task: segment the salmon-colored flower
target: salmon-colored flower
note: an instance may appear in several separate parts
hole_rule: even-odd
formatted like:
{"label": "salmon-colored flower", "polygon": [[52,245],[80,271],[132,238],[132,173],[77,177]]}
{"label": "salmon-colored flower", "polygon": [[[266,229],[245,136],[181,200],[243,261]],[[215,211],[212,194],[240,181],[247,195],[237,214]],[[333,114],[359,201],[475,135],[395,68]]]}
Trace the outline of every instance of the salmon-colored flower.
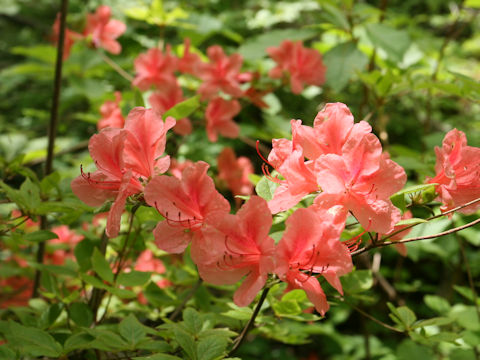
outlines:
{"label": "salmon-colored flower", "polygon": [[[160,114],[163,114],[170,109],[176,105],[184,100],[182,91],[181,87],[176,84],[173,86],[168,86],[164,87],[161,91],[154,92],[149,98],[149,102],[153,109]],[[173,131],[180,135],[189,135],[192,131],[192,126],[190,121],[187,117],[182,119],[177,119]]]}
{"label": "salmon-colored flower", "polygon": [[172,158],[171,160],[171,164],[169,169],[169,173],[179,179],[183,178],[182,177],[183,170],[184,170],[188,167],[192,166],[195,163],[190,160],[185,160],[181,162],[177,160]]}
{"label": "salmon-colored flower", "polygon": [[303,289],[322,317],[329,308],[329,304],[317,278],[318,276],[322,276],[338,291],[343,294],[342,286],[339,277],[353,270],[351,255],[346,245],[339,241],[340,236],[345,224],[343,217],[322,209],[322,211],[315,211],[309,207],[295,211],[286,222],[287,228],[277,247],[276,254],[276,273],[280,279],[288,283],[287,291],[294,289]]}
{"label": "salmon-colored flower", "polygon": [[161,274],[165,273],[166,269],[162,261],[154,256],[153,252],[147,249],[142,252],[138,257],[134,269],[137,271],[152,272],[157,274]]}
{"label": "salmon-colored flower", "polygon": [[[408,229],[406,230],[401,232],[397,234],[390,237],[389,236],[389,240],[394,241],[402,240],[411,230],[412,229]],[[397,244],[395,244],[395,247],[398,252],[403,256],[407,256],[407,248],[405,244],[401,243]],[[393,229],[390,233],[384,235],[388,236],[393,233],[400,230],[404,229],[407,225],[395,225]],[[412,217],[412,213],[408,210],[402,215],[401,220],[405,220],[413,218]]]}
{"label": "salmon-colored flower", "polygon": [[166,87],[175,87],[177,83],[174,73],[177,67],[177,58],[171,55],[171,51],[168,45],[165,55],[159,48],[154,48],[149,50],[145,53],[140,54],[134,61],[135,72],[136,74],[133,84],[143,91],[149,90],[152,85],[159,89],[162,89]]}
{"label": "salmon-colored flower", "polygon": [[209,64],[203,64],[199,76],[203,81],[202,85],[199,87],[198,92],[201,96],[203,100],[209,100],[217,96],[220,91],[221,91],[234,97],[240,97],[244,94],[239,85],[238,76],[239,75],[243,60],[239,54],[226,55],[221,47],[216,45],[208,48],[207,53],[210,60]]}
{"label": "salmon-colored flower", "polygon": [[114,128],[123,128],[125,121],[120,109],[119,104],[121,100],[121,92],[115,92],[115,101],[108,100],[103,103],[100,108],[100,112],[103,117],[98,121],[97,128],[99,130],[109,127]]}
{"label": "salmon-colored flower", "polygon": [[205,115],[207,123],[206,127],[208,139],[213,142],[216,142],[218,138],[218,133],[225,137],[232,138],[238,137],[240,129],[238,125],[232,119],[240,112],[241,108],[239,101],[233,100],[229,101],[222,98],[215,98],[208,103]]}
{"label": "salmon-colored flower", "polygon": [[227,147],[222,150],[217,159],[218,169],[219,171],[218,178],[224,181],[234,196],[239,195],[251,195],[253,192],[253,184],[249,179],[249,175],[254,173],[253,165],[248,157],[236,157],[235,153],[231,147]]}
{"label": "salmon-colored flower", "polygon": [[84,33],[85,37],[89,38],[95,48],[102,48],[113,54],[119,54],[121,51],[121,45],[115,40],[126,31],[126,25],[119,20],[111,19],[111,8],[105,5],[99,6],[94,14],[87,14],[87,21]]}
{"label": "salmon-colored flower", "polygon": [[159,223],[154,230],[154,234],[157,246],[162,250],[172,253],[181,253],[193,239],[192,254],[201,239],[201,229],[208,224],[215,224],[231,209],[228,202],[215,188],[214,182],[207,174],[209,164],[200,161],[184,169],[181,179],[171,176],[156,176],[145,186],[145,200],[150,206],[155,207],[166,220]]}
{"label": "salmon-colored flower", "polygon": [[320,156],[315,162],[315,171],[317,182],[322,191],[314,200],[315,206],[324,207],[339,205],[345,206],[345,217],[348,209],[353,214],[364,228],[381,233],[387,233],[393,230],[394,225],[400,220],[400,212],[388,198],[403,187],[406,181],[406,175],[403,168],[388,158],[388,154],[383,154],[380,142],[374,134],[368,134],[361,138],[352,138],[344,145],[342,156],[335,154],[328,154]]}
{"label": "salmon-colored flower", "polygon": [[167,131],[174,126],[175,122],[174,118],[167,118],[164,123],[160,116],[150,109],[134,108],[128,115],[124,129],[108,128],[91,137],[89,144],[90,154],[98,170],[92,173],[84,173],[72,181],[71,186],[74,193],[85,203],[90,206],[100,206],[107,200],[114,200],[108,215],[106,232],[109,237],[117,237],[120,227],[121,216],[127,198],[132,195],[143,191],[144,186],[152,176],[165,172],[168,168],[170,163],[169,156],[161,157],[164,151]]}
{"label": "salmon-colored flower", "polygon": [[48,246],[52,247],[53,251],[46,254],[46,261],[55,265],[63,265],[67,258],[73,258],[73,250],[76,244],[82,240],[84,236],[79,234],[72,230],[66,225],[62,225],[53,227],[51,231],[56,234],[59,238],[48,240]]}
{"label": "salmon-colored flower", "polygon": [[216,285],[233,284],[246,276],[242,284],[234,294],[234,303],[239,306],[246,306],[251,303],[257,294],[264,287],[269,272],[273,272],[274,267],[273,258],[275,246],[272,238],[268,236],[272,223],[272,219],[265,200],[256,196],[252,196],[235,215],[226,214],[219,224],[215,226],[218,232],[206,234],[201,248],[197,249],[196,260],[200,276],[206,281]]}
{"label": "salmon-colored flower", "polygon": [[[70,55],[71,48],[76,41],[82,39],[82,35],[67,28],[65,28],[64,40],[63,51],[63,60],[66,60]],[[57,44],[59,39],[60,25],[60,14],[58,14],[52,28],[52,32],[51,41],[55,44]]]}
{"label": "salmon-colored flower", "polygon": [[313,49],[305,48],[301,41],[293,42],[289,40],[284,40],[279,47],[271,47],[267,48],[267,52],[278,65],[269,71],[269,76],[273,78],[281,78],[287,73],[290,77],[290,86],[293,93],[298,94],[303,90],[304,84],[314,85],[319,86],[323,84],[325,80],[325,72],[326,70],[319,52]]}
{"label": "salmon-colored flower", "polygon": [[202,70],[203,64],[199,55],[195,53],[190,52],[190,47],[191,43],[189,38],[185,38],[184,43],[184,52],[182,58],[179,59],[178,64],[178,71],[200,77]]}
{"label": "salmon-colored flower", "polygon": [[[435,169],[437,173],[435,177],[427,180],[428,183],[438,183],[436,189],[439,199],[443,202],[442,211],[446,211],[476,199],[480,197],[480,148],[468,146],[465,134],[457,129],[453,129],[446,134],[443,140],[442,148],[436,146],[435,150],[437,158]],[[480,202],[459,210],[459,211],[466,214],[472,214],[480,208]]]}

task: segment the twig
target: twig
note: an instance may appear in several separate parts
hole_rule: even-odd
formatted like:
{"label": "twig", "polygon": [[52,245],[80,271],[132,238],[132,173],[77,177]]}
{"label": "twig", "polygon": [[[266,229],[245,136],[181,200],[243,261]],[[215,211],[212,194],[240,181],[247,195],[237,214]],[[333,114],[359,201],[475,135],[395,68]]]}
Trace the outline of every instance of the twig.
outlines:
{"label": "twig", "polygon": [[374,248],[387,246],[391,245],[423,240],[431,239],[443,236],[460,231],[464,229],[468,228],[480,223],[480,218],[465,225],[454,228],[446,231],[431,235],[422,236],[395,241],[384,242],[370,245],[358,250],[351,253],[352,257],[353,256],[357,255]]}
{"label": "twig", "polygon": [[131,75],[124,70],[101,50],[97,51],[99,52],[101,58],[110,66],[120,75],[129,82],[131,83],[134,79]]}
{"label": "twig", "polygon": [[[426,221],[430,221],[444,216],[450,214],[467,207],[476,203],[480,202],[480,198],[475,199],[469,202],[452,209],[430,217],[426,219]],[[407,225],[401,229],[396,231],[381,239],[381,241],[383,241],[392,237],[411,228],[420,224],[421,223],[417,223],[415,224]]]}
{"label": "twig", "polygon": [[358,312],[367,318],[384,327],[388,329],[397,332],[402,333],[404,332],[400,330],[377,319],[354,305],[347,302],[345,302],[345,303]]}
{"label": "twig", "polygon": [[199,278],[195,285],[183,300],[177,307],[173,313],[169,316],[169,320],[175,320],[176,318],[181,312],[187,303],[194,295],[203,282],[204,281],[200,278]]}
{"label": "twig", "polygon": [[234,344],[231,350],[228,355],[229,356],[230,356],[235,353],[235,351],[239,348],[249,331],[253,325],[258,314],[265,300],[270,289],[270,287],[266,287],[263,291],[260,298],[259,302],[257,304],[251,317],[243,329],[239,336],[235,339]]}
{"label": "twig", "polygon": [[[62,0],[60,12],[60,25],[56,59],[53,96],[50,121],[48,128],[48,135],[47,156],[45,164],[45,176],[51,174],[53,170],[54,147],[58,121],[59,105],[61,84],[64,46],[66,19],[68,8],[68,0]],[[38,296],[38,289],[40,284],[41,270],[37,269],[35,273],[32,295],[33,299]],[[36,257],[37,263],[43,264],[46,242],[41,242],[38,246]],[[47,219],[45,215],[40,217],[40,229],[45,231],[48,227]]]}

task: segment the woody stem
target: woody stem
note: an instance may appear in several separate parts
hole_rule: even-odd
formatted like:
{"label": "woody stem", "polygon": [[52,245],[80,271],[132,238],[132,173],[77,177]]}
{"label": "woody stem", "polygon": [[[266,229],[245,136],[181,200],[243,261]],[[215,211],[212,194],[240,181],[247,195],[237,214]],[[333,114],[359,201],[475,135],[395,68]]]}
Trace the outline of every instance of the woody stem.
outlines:
{"label": "woody stem", "polygon": [[[52,104],[50,120],[48,128],[48,134],[47,155],[45,165],[45,176],[49,175],[53,170],[54,147],[58,121],[59,105],[61,85],[64,47],[65,32],[66,24],[66,17],[68,9],[68,0],[61,0],[59,35],[57,46],[56,62],[55,69],[54,84]],[[33,299],[38,296],[38,289],[40,284],[41,272],[38,268],[35,273],[32,295]],[[45,241],[39,244],[37,251],[36,259],[39,264],[43,263],[45,248]],[[40,219],[40,229],[45,231],[48,227],[47,219],[44,214]]]}
{"label": "woody stem", "polygon": [[263,291],[259,300],[253,312],[251,317],[243,329],[239,336],[235,339],[234,344],[231,350],[227,356],[231,356],[240,346],[248,333],[253,326],[253,325],[258,314],[265,300],[270,289],[270,287],[266,287]]}
{"label": "woody stem", "polygon": [[395,241],[383,242],[370,245],[358,250],[351,253],[352,256],[357,255],[374,248],[388,246],[394,244],[398,244],[416,241],[423,240],[432,239],[454,233],[473,226],[480,223],[480,218],[465,225],[454,228],[446,231],[431,235],[422,236]]}

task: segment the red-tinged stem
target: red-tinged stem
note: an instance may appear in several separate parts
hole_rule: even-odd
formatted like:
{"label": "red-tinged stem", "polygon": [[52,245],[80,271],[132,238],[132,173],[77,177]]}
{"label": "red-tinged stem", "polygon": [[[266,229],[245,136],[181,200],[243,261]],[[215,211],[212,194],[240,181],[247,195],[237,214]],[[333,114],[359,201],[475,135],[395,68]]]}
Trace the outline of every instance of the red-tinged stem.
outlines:
{"label": "red-tinged stem", "polygon": [[473,226],[480,223],[480,218],[465,225],[454,228],[446,231],[431,235],[422,236],[395,241],[383,242],[370,245],[351,253],[352,256],[357,255],[374,248],[387,246],[395,244],[399,244],[416,241],[431,239],[439,237],[458,232],[465,229]]}
{"label": "red-tinged stem", "polygon": [[[480,198],[475,199],[469,202],[452,209],[442,213],[430,217],[425,220],[427,221],[431,221],[431,220],[445,216],[472,205],[477,203],[480,202]],[[420,224],[421,223],[415,223],[417,224],[413,224],[403,227],[403,228],[392,233],[378,241],[382,242],[394,236],[411,228]]]}
{"label": "red-tinged stem", "polygon": [[[57,46],[57,50],[55,71],[53,97],[50,121],[48,129],[48,135],[47,156],[45,164],[45,177],[53,172],[53,168],[54,148],[58,122],[59,105],[61,85],[62,76],[63,58],[66,21],[66,17],[68,9],[68,0],[61,0],[60,19],[60,23],[59,36]],[[38,268],[35,273],[32,295],[33,299],[38,296],[38,290],[41,276],[41,272]],[[37,262],[41,264],[43,262],[45,250],[45,241],[39,244],[36,257]],[[48,227],[46,216],[40,216],[40,229],[45,231]]]}
{"label": "red-tinged stem", "polygon": [[235,353],[235,352],[240,346],[244,340],[246,336],[250,330],[252,328],[256,318],[265,300],[270,289],[270,287],[266,287],[263,291],[260,298],[259,302],[257,304],[251,317],[245,326],[240,334],[234,342],[231,350],[228,355],[229,356],[230,356]]}

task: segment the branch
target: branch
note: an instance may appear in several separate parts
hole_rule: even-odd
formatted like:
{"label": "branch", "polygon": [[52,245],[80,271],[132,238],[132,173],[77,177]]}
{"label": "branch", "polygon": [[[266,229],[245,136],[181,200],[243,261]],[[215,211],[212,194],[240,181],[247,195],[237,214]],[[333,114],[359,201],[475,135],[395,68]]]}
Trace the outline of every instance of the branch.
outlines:
{"label": "branch", "polygon": [[395,244],[399,244],[422,240],[432,239],[454,233],[473,226],[480,223],[480,218],[479,218],[465,225],[454,228],[446,231],[431,235],[422,236],[395,241],[383,242],[370,245],[358,250],[351,253],[352,257],[353,256],[357,255],[374,248],[387,246]]}
{"label": "branch", "polygon": [[124,70],[116,63],[102,51],[99,51],[100,57],[110,66],[120,75],[129,82],[131,83],[134,79],[131,75]]}
{"label": "branch", "polygon": [[[62,0],[60,12],[60,22],[59,37],[57,45],[57,49],[55,71],[53,97],[50,120],[48,128],[48,136],[47,155],[45,165],[45,176],[51,174],[53,170],[54,147],[58,121],[59,105],[62,74],[63,58],[66,21],[66,17],[68,9],[68,0]],[[40,284],[41,270],[37,269],[35,273],[32,295],[32,299],[38,296],[38,289]],[[37,263],[43,264],[46,242],[41,242],[38,246],[36,257]],[[45,231],[48,227],[46,215],[40,217],[40,229]]]}
{"label": "branch", "polygon": [[251,317],[240,334],[235,340],[232,348],[228,355],[229,356],[230,356],[239,348],[243,341],[246,336],[253,325],[258,314],[265,300],[270,289],[270,287],[266,287],[263,291],[260,298],[259,302],[257,304]]}

